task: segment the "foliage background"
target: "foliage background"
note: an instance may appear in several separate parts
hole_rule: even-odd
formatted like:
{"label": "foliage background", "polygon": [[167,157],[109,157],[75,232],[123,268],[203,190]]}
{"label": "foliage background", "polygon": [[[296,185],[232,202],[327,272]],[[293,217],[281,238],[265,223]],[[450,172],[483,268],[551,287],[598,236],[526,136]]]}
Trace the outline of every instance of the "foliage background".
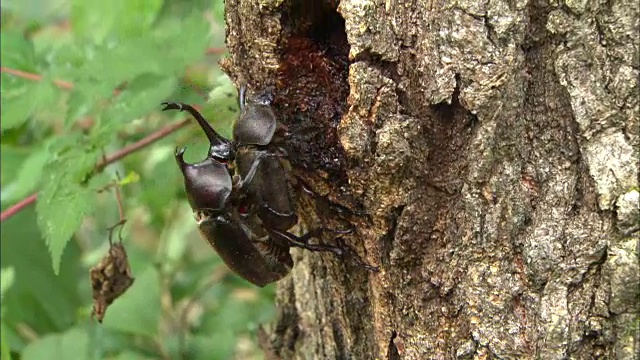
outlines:
{"label": "foliage background", "polygon": [[[175,146],[186,145],[188,161],[196,161],[206,152],[206,143],[195,122],[99,171],[94,171],[96,162],[166,126],[186,118],[184,113],[160,113],[161,101],[182,101],[201,106],[205,115],[226,136],[237,110],[235,89],[216,64],[224,51],[223,0],[118,0],[103,2],[79,0],[4,0],[2,4],[1,203],[3,212],[37,191],[39,200],[2,222],[1,260],[2,278],[1,359],[245,359],[260,358],[255,339],[257,325],[272,318],[274,287],[258,289],[229,272],[198,234],[184,194],[182,180],[173,156]],[[116,179],[116,172],[124,176],[121,186],[127,223],[122,234],[136,281],[129,291],[109,308],[102,326],[92,321],[89,270],[108,250],[106,228],[120,220],[113,191],[97,192]]]}

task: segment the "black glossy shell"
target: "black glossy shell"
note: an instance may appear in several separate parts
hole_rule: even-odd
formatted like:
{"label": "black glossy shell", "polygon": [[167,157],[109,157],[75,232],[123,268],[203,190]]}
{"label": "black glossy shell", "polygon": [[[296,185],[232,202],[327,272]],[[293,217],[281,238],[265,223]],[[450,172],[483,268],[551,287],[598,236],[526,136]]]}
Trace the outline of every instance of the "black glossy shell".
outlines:
{"label": "black glossy shell", "polygon": [[232,190],[232,179],[225,164],[217,161],[211,158],[208,158],[201,162],[196,164],[191,164],[185,163],[183,158],[184,148],[176,152],[176,159],[184,176],[186,193],[191,207],[195,210],[205,209],[216,210],[221,210],[224,208]]}
{"label": "black glossy shell", "polygon": [[233,128],[233,137],[237,146],[248,145],[257,145],[264,146],[269,144],[273,138],[277,127],[276,118],[271,106],[263,104],[250,104],[242,108],[241,113]]}
{"label": "black glossy shell", "polygon": [[288,250],[288,246],[281,246],[272,242],[263,243],[251,240],[251,234],[240,226],[238,221],[222,215],[215,218],[205,219],[200,223],[199,228],[201,233],[230,269],[248,281],[260,287],[276,281],[287,275],[294,264]]}
{"label": "black glossy shell", "polygon": [[[259,214],[263,223],[269,227],[281,230],[287,230],[297,223],[297,218],[291,196],[292,189],[290,187],[289,181],[283,165],[277,155],[271,154],[263,157],[257,172],[252,181],[247,187],[246,192],[252,204],[258,205],[263,204],[269,207],[270,211],[260,211]],[[249,148],[247,149],[240,149],[237,153],[236,161],[237,171],[243,178],[246,175],[253,161],[261,153],[266,155],[267,151]]]}

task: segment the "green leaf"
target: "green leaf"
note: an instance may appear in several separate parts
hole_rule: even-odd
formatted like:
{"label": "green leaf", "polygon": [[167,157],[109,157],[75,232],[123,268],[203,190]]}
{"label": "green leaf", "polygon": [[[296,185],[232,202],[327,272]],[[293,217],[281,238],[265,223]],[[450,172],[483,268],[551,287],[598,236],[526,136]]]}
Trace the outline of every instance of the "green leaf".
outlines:
{"label": "green leaf", "polygon": [[224,24],[224,1],[214,0],[212,2],[212,11],[215,21],[216,19],[219,24]]}
{"label": "green leaf", "polygon": [[2,305],[9,309],[2,317],[2,321],[9,326],[9,341],[13,351],[21,351],[25,340],[18,336],[11,336],[11,328],[23,322],[39,334],[64,330],[76,322],[76,309],[83,303],[78,294],[78,281],[80,252],[77,242],[70,243],[65,252],[62,260],[65,265],[57,276],[53,272],[47,248],[36,226],[36,216],[34,207],[28,207],[2,223],[1,230],[0,254],[2,267],[10,267],[15,269],[15,280],[10,290],[4,294]]}
{"label": "green leaf", "polygon": [[203,58],[209,43],[210,32],[209,25],[201,13],[195,12],[190,15],[180,20],[172,19],[167,20],[158,25],[159,30],[154,33],[154,42],[158,48],[162,50],[161,56],[158,60],[163,64],[171,68],[172,72],[177,75],[181,75],[185,67]]}
{"label": "green leaf", "polygon": [[104,45],[97,49],[92,59],[79,68],[77,74],[80,78],[78,83],[85,82],[88,84],[93,83],[111,91],[119,85],[125,82],[130,81],[136,77],[144,73],[151,73],[162,74],[166,68],[161,62],[163,57],[162,49],[154,44],[154,37],[152,33],[148,33],[143,36],[133,39],[126,39],[111,45]]}
{"label": "green leaf", "polygon": [[123,37],[129,37],[138,35],[149,29],[156,19],[163,4],[163,0],[118,0],[122,3],[123,11],[126,16],[119,16],[115,25],[117,33]]}
{"label": "green leaf", "polygon": [[73,328],[63,333],[45,336],[29,344],[22,352],[21,360],[40,360],[61,359],[88,360],[92,358],[89,355],[89,338],[87,333],[83,329],[77,328]]}
{"label": "green leaf", "polygon": [[45,148],[32,152],[26,160],[23,160],[22,165],[16,172],[18,177],[11,183],[10,192],[6,194],[3,191],[3,202],[12,202],[17,199],[22,199],[35,190],[40,183],[43,172],[43,169],[49,158],[49,153]]}
{"label": "green leaf", "polygon": [[[98,153],[77,145],[73,148],[69,149],[57,159],[49,163],[44,170],[48,177],[44,179],[44,187],[39,193],[36,208],[38,216],[38,225],[45,238],[51,254],[53,268],[55,273],[59,272],[60,261],[64,248],[71,237],[80,226],[84,217],[92,213],[94,206],[95,194],[87,187],[80,185],[86,179],[88,174],[92,171],[98,158]],[[66,143],[68,138],[61,140]]]}
{"label": "green leaf", "polygon": [[72,1],[72,18],[74,33],[79,37],[90,37],[94,42],[99,43],[111,36],[119,36],[124,38],[128,37],[137,36],[149,29],[154,22],[163,4],[163,0],[115,0],[107,2],[91,2],[79,0]]}
{"label": "green leaf", "polygon": [[15,276],[15,272],[13,267],[10,267],[6,268],[2,268],[0,271],[0,297],[4,297],[5,292],[12,286]]}
{"label": "green leaf", "polygon": [[9,129],[15,128],[21,125],[32,115],[37,111],[41,109],[48,108],[57,98],[56,92],[51,82],[44,80],[37,82],[23,82],[17,87],[6,90],[1,99],[1,108],[0,108],[2,119],[0,125],[3,132]]}
{"label": "green leaf", "polygon": [[29,149],[6,144],[2,138],[3,142],[0,147],[0,170],[2,189],[2,203],[6,202],[5,198],[8,194],[7,187],[9,187],[11,183],[16,181],[18,173],[26,159],[30,156]]}
{"label": "green leaf", "polygon": [[7,337],[7,331],[5,330],[6,326],[4,322],[5,321],[1,322],[0,323],[0,358],[3,359],[12,360],[10,346]]}
{"label": "green leaf", "polygon": [[129,290],[120,298],[115,301],[109,308],[104,319],[103,326],[106,328],[133,334],[139,334],[153,337],[157,335],[161,312],[160,295],[160,278],[158,272],[154,267],[150,266],[141,274],[137,276],[134,272],[135,281]]}
{"label": "green leaf", "polygon": [[203,106],[202,113],[205,116],[221,135],[229,138],[232,134],[232,126],[238,112],[237,100],[235,96],[236,90],[232,82],[225,74],[215,79],[217,80],[213,88],[209,94],[209,101]]}
{"label": "green leaf", "polygon": [[76,120],[89,113],[95,104],[95,101],[99,99],[95,91],[91,92],[87,91],[87,89],[79,88],[77,85],[71,92],[68,99],[68,106],[64,124],[66,129],[70,129]]}
{"label": "green leaf", "polygon": [[[191,338],[188,347],[192,353],[194,359],[203,360],[222,360],[232,358],[237,338],[237,337],[232,331],[221,331],[213,335],[196,335]],[[225,326],[221,326],[222,329]]]}
{"label": "green leaf", "polygon": [[38,220],[38,224],[46,239],[51,255],[53,268],[55,273],[59,273],[60,262],[65,246],[72,236],[82,223],[83,218],[92,212],[94,204],[93,199],[95,195],[86,188],[69,184],[65,184],[58,187],[47,187],[39,194],[39,198],[37,202]]}
{"label": "green leaf", "polygon": [[[38,81],[23,79],[14,74],[3,73],[2,77],[1,118],[0,127],[1,131],[18,127],[24,123],[37,109],[51,104],[51,100],[56,98],[56,93],[49,81]],[[21,34],[4,30],[0,35],[1,57],[2,66],[8,68],[32,73],[36,72],[37,64],[32,43]]]}
{"label": "green leaf", "polygon": [[12,31],[6,31],[4,26],[0,35],[0,57],[3,68],[4,67],[30,72],[34,72],[36,68],[36,62],[33,44],[20,33]]}
{"label": "green leaf", "polygon": [[9,12],[19,18],[24,22],[45,23],[49,21],[55,21],[65,14],[66,0],[50,0],[46,1],[36,0],[2,0],[2,12]]}
{"label": "green leaf", "polygon": [[67,43],[63,43],[49,50],[48,59],[49,73],[52,77],[62,79],[73,82],[77,88],[78,69],[82,68],[87,62],[95,56],[97,46],[96,44],[75,39],[75,41],[70,41]]}
{"label": "green leaf", "polygon": [[130,171],[127,175],[127,176],[120,180],[118,183],[119,186],[124,186],[124,185],[136,183],[140,181],[140,175],[134,171]]}
{"label": "green leaf", "polygon": [[146,115],[153,110],[158,110],[161,101],[171,94],[176,84],[175,78],[148,74],[144,74],[133,80],[119,96],[112,106],[106,110],[102,117],[105,123],[99,131],[99,136],[105,136],[105,129],[113,129],[110,131],[106,130],[106,133],[112,133],[121,127],[122,123],[126,123],[139,117]]}
{"label": "green leaf", "polygon": [[151,360],[152,358],[145,356],[142,354],[135,352],[127,350],[119,354],[117,357],[113,358],[113,360]]}

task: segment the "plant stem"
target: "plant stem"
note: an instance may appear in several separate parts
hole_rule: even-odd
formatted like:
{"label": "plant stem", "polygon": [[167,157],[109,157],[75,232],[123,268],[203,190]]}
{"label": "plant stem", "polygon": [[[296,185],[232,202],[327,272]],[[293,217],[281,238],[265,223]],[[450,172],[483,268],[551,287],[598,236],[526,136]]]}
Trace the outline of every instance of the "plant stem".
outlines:
{"label": "plant stem", "polygon": [[[95,165],[95,172],[101,172],[106,166],[119,160],[130,154],[131,154],[171,134],[186,125],[189,121],[189,119],[184,119],[184,120],[171,124],[156,131],[136,142],[125,147],[106,157]],[[0,222],[4,221],[35,202],[37,197],[37,193],[34,193],[6,210],[1,212],[0,217]]]}

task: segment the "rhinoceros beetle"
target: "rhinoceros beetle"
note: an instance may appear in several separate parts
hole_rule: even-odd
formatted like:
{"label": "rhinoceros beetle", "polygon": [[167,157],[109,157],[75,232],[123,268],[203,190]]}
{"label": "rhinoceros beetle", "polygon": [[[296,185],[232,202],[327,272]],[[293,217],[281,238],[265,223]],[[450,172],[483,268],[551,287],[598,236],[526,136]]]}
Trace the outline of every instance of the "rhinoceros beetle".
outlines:
{"label": "rhinoceros beetle", "polygon": [[[339,256],[349,256],[359,265],[371,271],[378,271],[377,267],[364,263],[354,250],[349,247],[339,235],[350,234],[352,230],[338,230],[319,228],[310,231],[302,236],[297,236],[287,231],[299,221],[295,211],[287,164],[281,150],[273,142],[278,126],[275,115],[268,104],[257,102],[246,104],[246,88],[241,87],[239,93],[240,115],[233,127],[233,142],[226,139],[217,133],[198,111],[190,105],[170,102],[164,103],[163,111],[168,110],[186,111],[194,117],[205,133],[210,143],[208,155],[203,161],[195,164],[185,163],[183,156],[186,148],[176,149],[175,157],[184,177],[186,193],[202,235],[218,253],[230,269],[257,286],[262,286],[280,279],[288,273],[293,265],[289,247],[298,247],[313,251],[331,252]],[[312,238],[320,239],[324,232],[337,233],[336,246],[320,243],[315,244],[309,243]]]}

